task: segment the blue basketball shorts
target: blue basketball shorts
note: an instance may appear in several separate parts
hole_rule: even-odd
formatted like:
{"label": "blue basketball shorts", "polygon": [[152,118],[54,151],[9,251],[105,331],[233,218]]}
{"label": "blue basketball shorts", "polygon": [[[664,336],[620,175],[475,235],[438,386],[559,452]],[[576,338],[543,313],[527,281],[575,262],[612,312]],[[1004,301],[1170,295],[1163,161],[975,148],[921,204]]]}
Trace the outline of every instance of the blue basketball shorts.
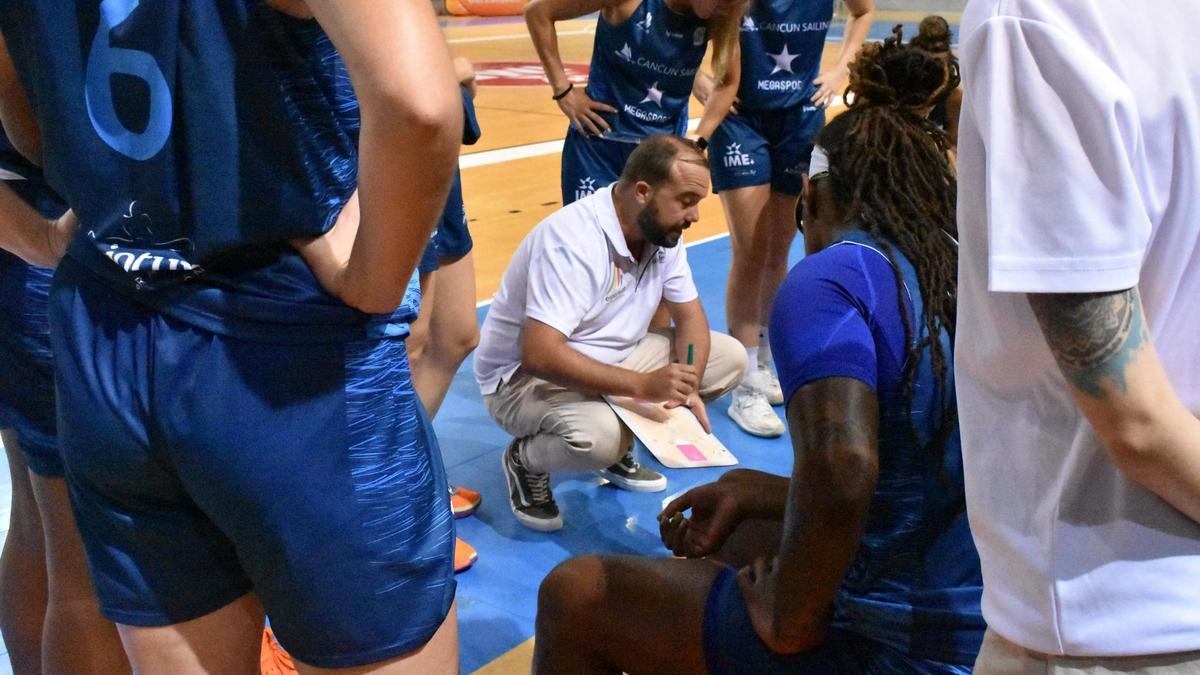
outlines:
{"label": "blue basketball shorts", "polygon": [[781,655],[774,652],[761,640],[754,628],[737,580],[737,569],[728,566],[718,575],[711,588],[706,603],[703,632],[703,644],[709,675],[741,674],[752,675],[791,673],[810,675],[883,675],[968,674],[972,669],[968,666],[949,664],[912,657],[899,650],[844,630],[830,629],[824,642],[814,649],[797,654]]}
{"label": "blue basketball shorts", "polygon": [[282,345],[240,340],[203,331],[155,312],[66,257],[56,274],[49,301],[60,409],[59,430],[69,490],[103,613],[118,623],[137,626],[171,625],[206,615],[253,590],[260,599],[282,644],[301,662],[325,668],[349,667],[387,659],[420,647],[437,631],[453,602],[453,524],[440,452],[411,383],[404,340],[391,338],[303,345]]}
{"label": "blue basketball shorts", "polygon": [[47,314],[47,299],[52,271],[31,266],[6,252],[0,251],[0,428],[14,430],[28,467],[42,477],[63,477],[63,468],[56,435],[56,414],[52,359]]}
{"label": "blue basketball shorts", "polygon": [[572,127],[567,132],[562,154],[561,184],[563,204],[567,205],[590,194],[600,188],[609,185],[618,179],[628,158],[637,146],[635,142],[616,141],[582,135]]}
{"label": "blue basketball shorts", "polygon": [[766,111],[743,111],[727,116],[711,137],[708,150],[714,192],[770,183],[772,191],[789,195],[800,195],[803,185],[802,174],[807,172],[815,136],[825,124],[825,109],[807,105],[801,107]]}
{"label": "blue basketball shorts", "polygon": [[456,169],[446,204],[438,224],[427,245],[418,264],[418,271],[423,275],[437,270],[442,262],[460,258],[472,250],[473,241],[469,232],[463,196],[460,172]]}

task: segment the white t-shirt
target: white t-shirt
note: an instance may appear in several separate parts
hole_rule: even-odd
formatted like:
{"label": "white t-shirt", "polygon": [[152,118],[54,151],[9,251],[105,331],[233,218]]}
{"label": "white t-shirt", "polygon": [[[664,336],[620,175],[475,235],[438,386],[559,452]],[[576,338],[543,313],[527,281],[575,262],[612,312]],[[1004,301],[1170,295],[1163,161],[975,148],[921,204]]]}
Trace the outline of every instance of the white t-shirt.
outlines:
{"label": "white t-shirt", "polygon": [[668,249],[647,244],[640,261],[633,257],[623,235],[609,186],[561,209],[537,225],[521,243],[508,266],[485,319],[474,359],[475,376],[484,395],[493,393],[501,381],[508,378],[520,365],[525,322],[531,318],[553,327],[568,338],[568,345],[593,359],[610,365],[622,362],[646,334],[653,314],[663,299],[677,304],[698,298],[683,244]]}
{"label": "white t-shirt", "polygon": [[961,24],[965,100],[959,138],[959,225],[961,238],[956,367],[969,515],[985,574],[984,614],[990,626],[1011,640],[1040,652],[1089,656],[1150,654],[1200,649],[1200,526],[1127,478],[1115,466],[1072,397],[1038,327],[1024,293],[1112,292],[1138,285],[1151,334],[1172,383],[1191,411],[1200,412],[1200,60],[1195,47],[1200,1],[1132,3],[1113,0],[971,0]]}

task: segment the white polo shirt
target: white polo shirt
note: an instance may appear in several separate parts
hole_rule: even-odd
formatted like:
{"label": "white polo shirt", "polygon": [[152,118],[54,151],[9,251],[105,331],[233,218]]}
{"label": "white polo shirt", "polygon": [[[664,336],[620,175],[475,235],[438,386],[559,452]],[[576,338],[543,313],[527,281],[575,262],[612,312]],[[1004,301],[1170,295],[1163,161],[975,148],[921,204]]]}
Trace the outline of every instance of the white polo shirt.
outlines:
{"label": "white polo shirt", "polygon": [[1075,402],[1043,338],[1024,293],[1111,292],[1138,286],[1151,335],[1172,383],[1192,412],[1200,412],[1200,64],[1195,45],[1200,3],[1190,0],[1138,4],[1111,0],[971,0],[961,23],[965,99],[960,126],[958,215],[961,241],[956,354],[956,371],[970,520],[984,569],[984,618],[1001,635],[1039,652],[1088,656],[1153,654],[1200,649],[1200,526],[1118,471]]}
{"label": "white polo shirt", "polygon": [[682,241],[672,249],[646,245],[641,261],[634,258],[628,249],[614,206],[611,185],[558,211],[539,223],[523,240],[506,269],[483,324],[479,345],[474,354],[474,373],[484,395],[490,394],[520,366],[525,322],[530,318],[545,323],[568,337],[567,345],[594,359],[610,365],[622,362],[646,334],[653,315],[662,299],[675,303],[688,302],[698,297]]}

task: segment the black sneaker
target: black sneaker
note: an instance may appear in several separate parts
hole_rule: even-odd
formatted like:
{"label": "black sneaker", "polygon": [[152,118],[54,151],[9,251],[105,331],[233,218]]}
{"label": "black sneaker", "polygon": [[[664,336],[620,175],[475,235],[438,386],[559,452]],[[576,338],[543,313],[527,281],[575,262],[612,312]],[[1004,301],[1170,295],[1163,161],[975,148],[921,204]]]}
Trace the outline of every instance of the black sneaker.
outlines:
{"label": "black sneaker", "polygon": [[519,454],[519,441],[514,439],[502,455],[502,466],[510,494],[510,508],[520,523],[531,529],[548,532],[560,530],[563,526],[563,521],[558,507],[554,500],[550,487],[549,475],[545,473],[534,473],[529,471],[521,464]]}
{"label": "black sneaker", "polygon": [[619,462],[599,472],[602,477],[617,486],[630,491],[639,492],[657,492],[665,490],[667,485],[666,479],[662,474],[641,466],[634,458],[632,449],[623,456]]}

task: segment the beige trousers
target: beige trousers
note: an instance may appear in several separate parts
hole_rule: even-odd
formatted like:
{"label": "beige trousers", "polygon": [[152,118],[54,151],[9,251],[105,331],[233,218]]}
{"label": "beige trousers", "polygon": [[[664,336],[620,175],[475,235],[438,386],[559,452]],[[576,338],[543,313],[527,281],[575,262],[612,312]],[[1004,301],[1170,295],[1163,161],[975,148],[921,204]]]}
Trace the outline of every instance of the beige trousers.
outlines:
{"label": "beige trousers", "polygon": [[1008,640],[989,628],[974,667],[975,675],[1088,675],[1125,674],[1154,675],[1200,675],[1200,651],[1158,655],[1118,657],[1085,657],[1048,655],[1026,649]]}
{"label": "beige trousers", "polygon": [[[616,463],[632,445],[632,435],[603,399],[569,390],[518,369],[507,381],[501,383],[494,393],[484,396],[484,403],[490,415],[513,437],[524,440],[521,461],[531,471],[549,473],[559,471],[583,472],[602,469]],[[740,382],[747,363],[746,351],[739,342],[725,334],[710,332],[711,342],[709,357],[698,392],[705,401],[716,399],[729,391]],[[649,372],[668,365],[672,354],[673,330],[667,329],[646,334],[620,366],[638,372]]]}

